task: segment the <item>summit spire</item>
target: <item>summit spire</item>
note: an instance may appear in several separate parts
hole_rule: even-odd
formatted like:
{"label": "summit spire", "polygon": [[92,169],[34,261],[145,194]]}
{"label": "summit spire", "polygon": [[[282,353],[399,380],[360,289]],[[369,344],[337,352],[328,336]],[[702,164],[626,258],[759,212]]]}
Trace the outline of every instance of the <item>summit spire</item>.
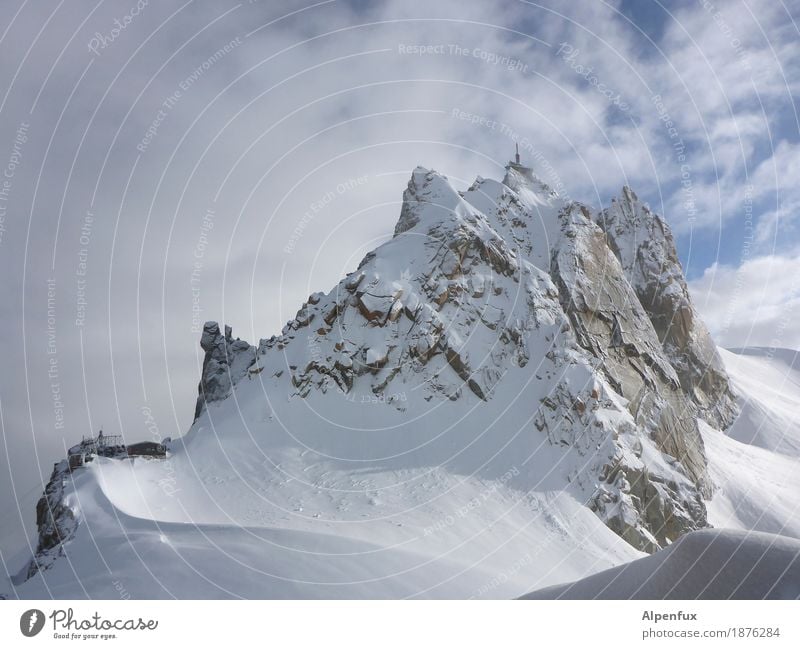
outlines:
{"label": "summit spire", "polygon": [[521,158],[519,150],[519,143],[515,141],[515,153],[514,160],[509,162],[505,169],[512,169],[527,176],[531,176],[533,172],[531,168],[524,166],[521,162]]}

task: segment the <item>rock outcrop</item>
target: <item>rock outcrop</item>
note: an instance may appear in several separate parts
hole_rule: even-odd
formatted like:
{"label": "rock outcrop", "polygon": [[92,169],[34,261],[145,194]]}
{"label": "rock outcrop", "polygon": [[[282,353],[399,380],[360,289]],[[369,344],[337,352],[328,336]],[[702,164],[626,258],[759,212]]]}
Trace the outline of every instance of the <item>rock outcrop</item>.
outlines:
{"label": "rock outcrop", "polygon": [[74,537],[79,522],[76,513],[76,509],[64,498],[64,492],[71,473],[69,462],[65,459],[55,464],[53,471],[42,496],[36,504],[36,519],[38,534],[38,539],[36,551],[26,570],[25,579],[31,578],[38,572],[48,569],[63,553],[63,545]]}
{"label": "rock outcrop", "polygon": [[657,449],[680,464],[689,481],[682,485],[636,461],[631,463],[627,454],[619,453],[602,470],[603,485],[616,485],[617,499],[607,500],[606,486],[602,486],[592,505],[611,528],[640,549],[651,551],[682,533],[706,525],[705,510],[700,496],[709,494],[705,455],[698,425],[696,408],[683,392],[675,371],[664,354],[653,326],[631,286],[624,277],[618,260],[606,244],[604,233],[591,221],[586,207],[571,203],[560,216],[564,240],[553,254],[551,273],[558,288],[562,306],[569,317],[577,343],[597,361],[597,370],[617,395],[624,399],[636,430],[654,442]]}
{"label": "rock outcrop", "polygon": [[[356,380],[370,380],[373,394],[390,393],[389,384],[423,371],[430,379],[420,388],[432,396],[456,398],[465,390],[487,401],[506,364],[524,365],[528,359],[525,340],[528,332],[543,323],[551,325],[563,318],[553,283],[548,274],[522,259],[486,216],[463,199],[441,175],[417,167],[404,195],[405,200],[395,234],[394,249],[382,249],[383,256],[371,254],[328,295],[313,294],[279,335],[261,343],[259,353],[279,350],[290,357],[290,378],[298,396],[306,396],[312,388],[350,391]],[[517,305],[511,296],[521,291]],[[305,342],[299,346],[294,341],[298,338]]]}
{"label": "rock outcrop", "polygon": [[194,419],[196,420],[207,404],[226,398],[230,393],[233,386],[245,375],[256,360],[256,348],[244,341],[232,338],[232,328],[225,325],[224,336],[220,329],[218,323],[209,321],[205,323],[200,345],[205,353],[200,382],[198,388],[199,395],[196,404]]}
{"label": "rock outcrop", "polygon": [[665,354],[677,373],[682,389],[698,408],[701,416],[717,428],[725,429],[733,423],[738,413],[738,407],[721,360],[707,329],[693,306],[678,257],[673,237],[667,224],[642,203],[630,188],[624,187],[620,197],[611,201],[610,207],[597,215],[596,221],[607,234],[609,245],[621,263],[625,276],[635,290],[641,304],[649,316]]}

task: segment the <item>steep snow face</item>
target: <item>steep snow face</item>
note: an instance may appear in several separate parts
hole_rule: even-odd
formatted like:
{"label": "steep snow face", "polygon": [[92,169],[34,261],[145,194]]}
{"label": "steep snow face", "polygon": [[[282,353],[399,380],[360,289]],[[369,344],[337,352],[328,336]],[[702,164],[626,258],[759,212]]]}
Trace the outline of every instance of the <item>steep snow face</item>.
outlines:
{"label": "steep snow face", "polygon": [[625,187],[620,197],[612,200],[611,206],[597,215],[596,220],[608,235],[608,242],[621,264],[626,277],[635,291],[643,307],[648,314],[667,358],[676,371],[683,389],[698,407],[703,418],[718,429],[725,429],[733,422],[738,412],[722,362],[707,330],[692,303],[671,233],[665,222],[642,203],[630,188]]}
{"label": "steep snow face", "polygon": [[[186,555],[194,572],[197,543],[213,543],[258,565],[244,596],[369,596],[505,596],[518,594],[520,583],[545,585],[579,577],[659,549],[686,532],[707,526],[703,496],[710,492],[705,452],[699,431],[697,387],[681,380],[681,356],[659,332],[657,314],[641,301],[637,283],[626,280],[626,263],[587,206],[564,202],[532,174],[511,168],[502,182],[480,178],[464,193],[457,192],[443,175],[419,167],[411,175],[394,237],[370,254],[329,292],[312,294],[280,334],[252,346],[208,322],[201,343],[206,353],[195,421],[187,435],[171,445],[168,461],[101,461],[79,471],[65,484],[80,505],[73,513],[119,540],[133,523],[150,557]],[[319,559],[302,565],[285,542],[324,553],[387,556],[386,572],[369,562],[323,567]],[[306,582],[315,569],[329,588],[297,587],[259,591],[259,577]],[[37,588],[71,589],[69,573],[54,569],[39,573]],[[61,549],[82,565],[92,564],[72,540]],[[348,571],[356,571],[368,586],[344,583]],[[170,525],[165,544],[155,543],[160,525]],[[213,573],[244,577],[234,565]],[[410,577],[390,586],[395,570]],[[169,564],[176,583],[181,569]],[[719,367],[717,381],[728,381]]]}

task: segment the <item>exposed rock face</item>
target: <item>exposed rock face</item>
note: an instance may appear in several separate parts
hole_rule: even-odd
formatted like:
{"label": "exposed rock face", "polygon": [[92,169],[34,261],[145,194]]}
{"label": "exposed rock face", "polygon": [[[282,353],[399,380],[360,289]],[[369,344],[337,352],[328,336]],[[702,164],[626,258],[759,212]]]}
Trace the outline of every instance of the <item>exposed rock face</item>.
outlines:
{"label": "exposed rock face", "polygon": [[[373,394],[390,392],[388,385],[424,371],[429,378],[421,389],[431,397],[458,398],[465,390],[486,401],[508,363],[523,365],[528,361],[524,334],[543,323],[551,325],[564,318],[557,301],[557,292],[547,273],[524,261],[483,214],[463,199],[441,175],[417,167],[404,195],[405,199],[393,244],[381,250],[382,255],[371,254],[327,296],[312,295],[279,335],[261,343],[259,354],[274,349],[300,356],[289,367],[297,396],[306,396],[312,388],[350,391],[356,379],[370,377]],[[516,303],[508,299],[521,291]],[[298,348],[295,338],[306,342]]]}
{"label": "exposed rock face", "polygon": [[691,478],[700,486],[706,482],[706,461],[696,417],[696,409],[681,389],[677,374],[664,354],[653,326],[630,285],[624,278],[619,262],[609,249],[602,231],[589,220],[579,206],[568,206],[563,216],[565,241],[553,256],[552,274],[558,286],[562,305],[570,318],[579,344],[601,362],[600,369],[617,392],[628,401],[628,408],[638,425],[650,435],[660,450],[681,461]]}
{"label": "exposed rock face", "polygon": [[702,417],[717,428],[724,429],[732,424],[738,413],[738,408],[720,357],[708,332],[692,304],[672,235],[666,223],[642,204],[630,188],[624,187],[620,198],[612,200],[611,207],[598,214],[596,221],[607,233],[610,247],[621,263],[625,276],[631,284],[650,319],[667,357],[677,373],[682,389],[697,406]]}
{"label": "exposed rock face", "polygon": [[201,348],[206,351],[198,390],[199,394],[195,411],[195,421],[208,403],[226,398],[230,393],[233,385],[244,376],[255,361],[256,349],[247,342],[232,338],[232,329],[226,325],[224,336],[220,331],[218,323],[206,321],[201,340]]}
{"label": "exposed rock face", "polygon": [[62,544],[68,542],[74,535],[78,525],[75,509],[68,504],[64,497],[65,482],[70,479],[70,468],[67,460],[63,460],[56,464],[43,494],[36,506],[38,537],[37,549],[33,558],[28,565],[25,578],[29,579],[38,572],[47,569],[62,553]]}
{"label": "exposed rock face", "polygon": [[679,484],[620,453],[602,471],[602,482],[616,486],[617,495],[610,500],[604,485],[591,505],[614,531],[640,549],[652,551],[683,532],[705,525],[705,511],[700,494],[708,492],[705,455],[696,417],[696,407],[682,392],[676,372],[665,357],[652,324],[629,283],[625,280],[618,260],[607,246],[604,234],[589,218],[585,207],[573,204],[566,207],[560,217],[564,239],[553,255],[551,272],[558,288],[562,306],[570,319],[577,343],[598,361],[597,369],[617,394],[624,398],[636,429],[648,436],[659,450],[680,463],[692,484]]}

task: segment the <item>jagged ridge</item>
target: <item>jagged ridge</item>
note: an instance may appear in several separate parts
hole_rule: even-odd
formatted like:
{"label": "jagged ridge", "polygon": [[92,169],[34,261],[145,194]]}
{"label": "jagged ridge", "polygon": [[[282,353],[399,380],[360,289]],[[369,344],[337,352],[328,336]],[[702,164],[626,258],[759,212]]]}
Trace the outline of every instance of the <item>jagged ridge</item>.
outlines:
{"label": "jagged ridge", "polygon": [[[573,476],[591,506],[612,529],[638,548],[653,552],[686,531],[706,526],[703,498],[711,492],[697,419],[701,415],[722,429],[736,417],[735,401],[714,345],[692,305],[667,224],[641,204],[629,188],[602,213],[578,203],[565,203],[531,173],[510,168],[502,183],[479,178],[465,194],[455,191],[443,175],[418,167],[411,176],[393,239],[369,255],[328,294],[313,294],[278,336],[261,341],[257,349],[220,334],[216,323],[207,324],[203,339],[206,356],[197,415],[205,403],[225,398],[239,379],[269,369],[273,387],[286,380],[295,398],[306,398],[312,391],[348,393],[360,386],[376,395],[397,395],[395,384],[418,388],[425,400],[473,398],[490,403],[509,366],[524,367],[529,363],[549,388],[534,409],[536,426],[555,445],[593,451],[593,458]],[[578,376],[568,376],[570,366],[579,366]]]}

